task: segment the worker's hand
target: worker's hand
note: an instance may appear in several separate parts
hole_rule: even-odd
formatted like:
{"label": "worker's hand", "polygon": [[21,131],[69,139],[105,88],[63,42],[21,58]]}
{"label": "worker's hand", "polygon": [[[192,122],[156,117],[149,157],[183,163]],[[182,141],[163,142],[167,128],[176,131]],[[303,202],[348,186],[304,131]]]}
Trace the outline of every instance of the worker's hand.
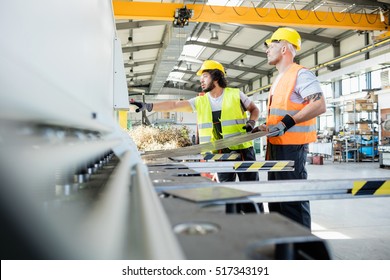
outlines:
{"label": "worker's hand", "polygon": [[266,126],[265,124],[261,124],[260,126],[255,127],[252,131],[252,133],[255,133],[261,131],[266,131]]}
{"label": "worker's hand", "polygon": [[286,127],[283,122],[279,122],[278,124],[274,125],[270,125],[268,128],[269,136],[281,136],[285,133],[286,129]]}
{"label": "worker's hand", "polygon": [[130,102],[131,105],[134,105],[138,107],[139,108],[134,111],[139,112],[141,112],[147,110],[149,112],[151,112],[153,108],[153,103],[150,103],[138,102],[133,99],[131,99]]}
{"label": "worker's hand", "polygon": [[247,121],[245,126],[243,126],[243,129],[245,129],[247,133],[251,132],[253,129],[255,125],[255,121],[253,120],[249,120]]}
{"label": "worker's hand", "polygon": [[270,135],[268,136],[282,136],[285,132],[296,124],[294,119],[289,115],[287,115],[289,114],[285,115],[281,121],[275,125],[268,126],[268,131]]}

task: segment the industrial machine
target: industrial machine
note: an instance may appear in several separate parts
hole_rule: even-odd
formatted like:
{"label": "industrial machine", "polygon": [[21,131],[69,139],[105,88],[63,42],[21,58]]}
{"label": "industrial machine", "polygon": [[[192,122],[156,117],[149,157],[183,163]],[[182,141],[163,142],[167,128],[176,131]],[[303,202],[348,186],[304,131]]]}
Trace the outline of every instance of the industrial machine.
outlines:
{"label": "industrial machine", "polygon": [[[220,186],[199,175],[198,166],[189,167],[185,164],[165,161],[143,161],[130,136],[118,125],[119,111],[128,109],[128,96],[120,44],[116,34],[111,1],[59,1],[46,0],[38,2],[6,1],[6,8],[0,9],[0,28],[3,38],[0,42],[0,125],[0,172],[2,180],[0,191],[1,259],[250,259],[330,259],[331,255],[325,241],[313,235],[305,228],[277,214],[261,215],[231,215],[209,210],[225,203],[275,201],[280,200],[279,192],[285,192],[282,199],[289,200],[343,197],[350,195],[350,182],[315,183],[301,184],[299,189],[292,183],[278,184],[277,192],[271,183],[260,186],[255,182]],[[210,191],[208,200],[196,200],[196,194]],[[330,191],[327,187],[330,183],[334,186]]]}

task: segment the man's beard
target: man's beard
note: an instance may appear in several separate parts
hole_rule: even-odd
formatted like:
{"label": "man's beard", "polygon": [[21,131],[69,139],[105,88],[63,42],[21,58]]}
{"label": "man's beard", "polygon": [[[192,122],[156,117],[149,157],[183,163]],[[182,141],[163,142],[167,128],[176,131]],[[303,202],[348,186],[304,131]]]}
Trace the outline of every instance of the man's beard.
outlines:
{"label": "man's beard", "polygon": [[215,88],[215,87],[214,83],[210,83],[208,87],[202,90],[205,92],[209,92]]}

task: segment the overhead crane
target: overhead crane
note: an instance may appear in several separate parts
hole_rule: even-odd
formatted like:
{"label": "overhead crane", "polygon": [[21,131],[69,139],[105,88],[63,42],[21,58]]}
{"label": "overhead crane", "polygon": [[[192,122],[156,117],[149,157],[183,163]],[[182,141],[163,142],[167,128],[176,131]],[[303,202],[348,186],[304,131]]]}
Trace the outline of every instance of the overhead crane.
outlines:
{"label": "overhead crane", "polygon": [[[361,13],[335,12],[330,10],[326,11],[321,11],[286,9],[268,8],[257,8],[253,6],[243,7],[214,6],[203,4],[187,4],[186,8],[193,11],[190,21],[199,22],[209,22],[212,18],[214,23],[232,23],[257,25],[288,26],[318,28],[331,28],[368,31],[369,30],[378,30],[387,31],[389,26],[389,13],[384,14],[379,12],[374,14]],[[120,19],[149,20],[170,21],[172,22],[175,11],[183,8],[183,4],[173,3],[147,2],[129,2],[113,1],[113,5],[115,18]]]}

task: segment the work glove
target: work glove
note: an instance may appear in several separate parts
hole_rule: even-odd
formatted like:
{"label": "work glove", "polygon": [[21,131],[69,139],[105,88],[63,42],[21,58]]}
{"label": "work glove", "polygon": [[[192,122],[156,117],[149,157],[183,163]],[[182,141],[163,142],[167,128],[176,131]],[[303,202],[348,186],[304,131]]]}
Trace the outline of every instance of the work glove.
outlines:
{"label": "work glove", "polygon": [[249,120],[247,121],[245,126],[243,126],[243,129],[245,129],[247,133],[251,132],[253,129],[255,125],[255,121],[253,120]]}
{"label": "work glove", "polygon": [[280,122],[275,125],[268,126],[268,130],[269,134],[273,134],[269,136],[282,136],[285,132],[296,124],[295,121],[290,115],[286,114]]}
{"label": "work glove", "polygon": [[256,127],[252,130],[252,133],[254,133],[262,131],[266,131],[266,127],[265,124],[262,124]]}
{"label": "work glove", "polygon": [[131,99],[130,102],[131,105],[134,105],[138,107],[139,108],[135,110],[137,113],[140,112],[147,110],[149,112],[151,112],[153,108],[153,103],[150,103],[138,102],[133,99]]}

